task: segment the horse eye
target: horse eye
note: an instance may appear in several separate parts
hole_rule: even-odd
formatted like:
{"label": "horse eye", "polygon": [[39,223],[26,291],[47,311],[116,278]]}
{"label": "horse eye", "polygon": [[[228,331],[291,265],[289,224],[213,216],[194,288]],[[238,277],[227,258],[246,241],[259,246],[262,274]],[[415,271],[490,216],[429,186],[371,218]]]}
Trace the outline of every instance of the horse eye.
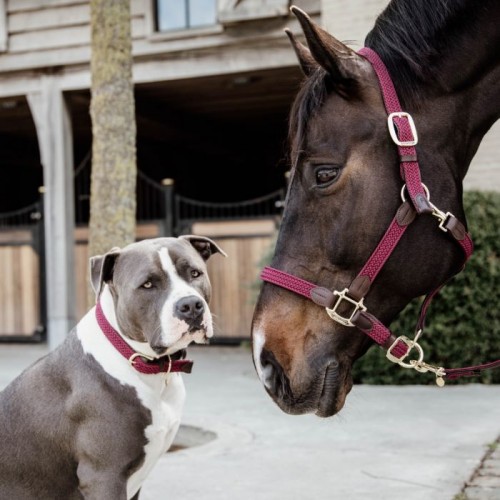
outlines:
{"label": "horse eye", "polygon": [[330,184],[334,182],[338,176],[340,171],[340,167],[321,167],[316,172],[316,181],[317,185],[323,187]]}
{"label": "horse eye", "polygon": [[143,282],[142,288],[147,289],[148,289],[152,288],[153,285],[151,281],[150,282],[149,280],[144,283]]}

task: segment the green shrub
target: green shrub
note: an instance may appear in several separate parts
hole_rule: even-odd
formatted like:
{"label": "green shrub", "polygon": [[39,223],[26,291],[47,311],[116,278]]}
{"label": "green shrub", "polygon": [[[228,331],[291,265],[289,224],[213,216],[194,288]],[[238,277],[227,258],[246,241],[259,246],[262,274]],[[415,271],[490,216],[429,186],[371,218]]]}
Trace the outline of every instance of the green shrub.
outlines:
{"label": "green shrub", "polygon": [[[500,359],[500,193],[490,193],[470,191],[464,193],[464,208],[467,215],[468,225],[474,244],[474,251],[464,270],[452,279],[433,300],[427,315],[426,326],[421,343],[424,349],[426,362],[449,368],[470,366]],[[436,378],[431,374],[421,374],[412,370],[404,369],[386,359],[384,350],[375,346],[353,366],[355,383],[378,384],[433,384]],[[403,334],[412,338],[419,311],[421,300],[415,300],[405,308],[396,321],[391,324],[391,331],[398,335]],[[464,377],[450,383],[500,383],[500,368],[483,371],[481,376],[470,378]]]}

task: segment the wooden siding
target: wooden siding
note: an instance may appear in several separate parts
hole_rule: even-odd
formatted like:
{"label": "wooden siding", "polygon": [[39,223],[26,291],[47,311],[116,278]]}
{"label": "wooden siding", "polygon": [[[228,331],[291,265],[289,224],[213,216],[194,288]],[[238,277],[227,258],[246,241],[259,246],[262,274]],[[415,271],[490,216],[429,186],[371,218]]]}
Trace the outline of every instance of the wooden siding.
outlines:
{"label": "wooden siding", "polygon": [[[5,6],[5,12],[2,18],[5,25],[4,33],[6,40],[4,51],[0,53],[0,73],[57,66],[61,73],[65,71],[64,67],[75,65],[87,67],[90,59],[90,0],[0,0],[0,4]],[[200,29],[154,32],[153,0],[131,0],[131,23],[134,57],[145,57],[177,52],[181,52],[184,56],[186,51],[211,48],[218,49],[236,44],[242,48],[248,48],[248,43],[242,44],[241,37],[235,37],[234,32],[226,33],[224,22],[256,21],[253,29],[248,32],[248,38],[250,45],[256,42],[258,38],[266,39],[276,37],[283,38],[283,24],[279,21],[286,14],[294,22],[285,6],[286,0],[244,0],[235,6],[231,3],[219,4],[220,9],[219,14],[221,24]],[[319,11],[319,0],[297,0],[297,4],[309,12]],[[278,23],[273,23],[273,19],[268,19],[264,30],[261,23],[268,17],[275,17]]]}
{"label": "wooden siding", "polygon": [[212,238],[227,254],[227,258],[222,258],[218,255],[208,260],[207,266],[212,286],[212,297],[210,306],[214,319],[214,339],[240,340],[249,338],[252,316],[260,284],[259,279],[261,261],[273,246],[277,222],[274,218],[269,220],[241,221],[237,222],[225,221],[214,223],[198,223],[193,226],[192,232]]}
{"label": "wooden siding", "polygon": [[[214,339],[226,339],[238,341],[249,337],[251,321],[257,293],[256,285],[260,270],[259,265],[262,258],[272,245],[276,223],[273,219],[264,221],[242,221],[237,224],[224,222],[205,224],[195,224],[192,229],[192,233],[210,237],[228,254],[227,258],[217,255],[208,260],[207,266],[212,286],[212,295],[210,306],[214,319]],[[79,228],[76,232],[75,261],[77,308],[77,321],[87,312],[86,297],[88,282],[88,271],[87,228]],[[158,237],[160,228],[154,224],[138,226],[137,239]]]}
{"label": "wooden siding", "polygon": [[[32,336],[40,323],[40,290],[39,257],[30,244],[32,234],[28,231],[15,231],[14,237],[16,244],[0,244],[0,336]],[[2,232],[2,241],[12,240],[6,232]]]}
{"label": "wooden siding", "polygon": [[[191,233],[211,237],[228,254],[227,258],[217,255],[208,260],[207,266],[212,286],[212,295],[210,306],[214,319],[214,331],[215,339],[227,339],[237,341],[249,338],[254,305],[260,284],[258,280],[262,258],[270,249],[273,243],[276,226],[276,219],[267,220],[194,224]],[[0,324],[0,336],[32,336],[40,323],[40,272],[39,257],[30,244],[31,232],[18,230],[0,233]],[[75,235],[76,318],[80,320],[88,310],[86,300],[89,281],[88,228],[76,228]],[[160,236],[160,225],[152,223],[137,225],[137,240]]]}

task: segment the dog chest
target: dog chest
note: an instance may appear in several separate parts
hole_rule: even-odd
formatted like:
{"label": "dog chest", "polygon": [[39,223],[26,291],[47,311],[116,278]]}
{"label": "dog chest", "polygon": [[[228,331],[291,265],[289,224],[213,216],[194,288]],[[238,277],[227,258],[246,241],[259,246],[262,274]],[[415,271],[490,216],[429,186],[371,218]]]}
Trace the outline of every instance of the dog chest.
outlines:
{"label": "dog chest", "polygon": [[89,312],[80,322],[77,326],[77,334],[85,353],[92,355],[105,371],[123,385],[130,386],[135,389],[137,396],[137,402],[151,414],[151,423],[143,430],[147,441],[143,449],[144,457],[139,467],[130,477],[127,482],[127,497],[132,498],[141,486],[143,482],[160,457],[165,454],[173,441],[180,424],[185,398],[185,391],[184,382],[180,373],[141,374],[134,369],[127,360],[118,353],[111,344],[102,341],[102,336],[93,314]]}
{"label": "dog chest", "polygon": [[130,499],[138,490],[157,462],[167,451],[171,445],[179,428],[185,399],[185,389],[181,374],[169,374],[167,386],[162,380],[163,388],[158,387],[156,392],[138,388],[138,396],[142,403],[151,413],[151,423],[144,431],[148,443],[144,446],[144,460],[139,468],[129,479],[127,483],[127,495]]}

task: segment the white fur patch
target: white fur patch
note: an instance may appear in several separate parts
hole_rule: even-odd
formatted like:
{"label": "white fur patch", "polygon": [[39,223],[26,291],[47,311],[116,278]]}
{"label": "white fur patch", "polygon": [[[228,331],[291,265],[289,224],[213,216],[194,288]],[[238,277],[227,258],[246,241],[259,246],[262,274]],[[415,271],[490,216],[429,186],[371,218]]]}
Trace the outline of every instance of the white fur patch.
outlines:
{"label": "white fur patch", "polygon": [[268,381],[270,373],[272,369],[269,367],[263,368],[260,362],[261,354],[263,347],[265,343],[265,335],[263,331],[258,329],[253,332],[252,342],[253,348],[253,356],[256,369],[259,378],[265,387],[269,388],[269,383]]}
{"label": "white fur patch", "polygon": [[[205,343],[207,338],[213,337],[213,330],[212,319],[208,305],[200,293],[179,276],[166,247],[158,251],[163,270],[166,272],[171,283],[171,291],[162,309],[161,314],[162,338],[166,345],[170,346],[167,352],[173,352],[186,347],[192,342],[201,343]],[[204,314],[202,324],[205,331],[197,331],[193,333],[188,333],[189,327],[187,322],[177,318],[174,314],[175,305],[180,298],[194,295],[204,303]]]}
{"label": "white fur patch", "polygon": [[[152,423],[145,430],[145,435],[148,441],[144,449],[145,455],[144,463],[129,479],[127,485],[127,499],[133,498],[158,460],[168,449],[172,443],[180,425],[185,399],[185,388],[181,373],[142,374],[131,367],[129,363],[111,344],[105,337],[97,323],[95,316],[95,308],[92,308],[82,319],[77,326],[76,331],[85,353],[91,354],[109,375],[115,378],[121,383],[135,388],[139,399],[144,406],[151,411]],[[104,315],[113,327],[119,331],[114,310],[112,298],[109,292],[105,289],[101,296],[101,303]],[[147,344],[131,341],[127,339],[128,343],[137,345],[140,352],[147,353]]]}

